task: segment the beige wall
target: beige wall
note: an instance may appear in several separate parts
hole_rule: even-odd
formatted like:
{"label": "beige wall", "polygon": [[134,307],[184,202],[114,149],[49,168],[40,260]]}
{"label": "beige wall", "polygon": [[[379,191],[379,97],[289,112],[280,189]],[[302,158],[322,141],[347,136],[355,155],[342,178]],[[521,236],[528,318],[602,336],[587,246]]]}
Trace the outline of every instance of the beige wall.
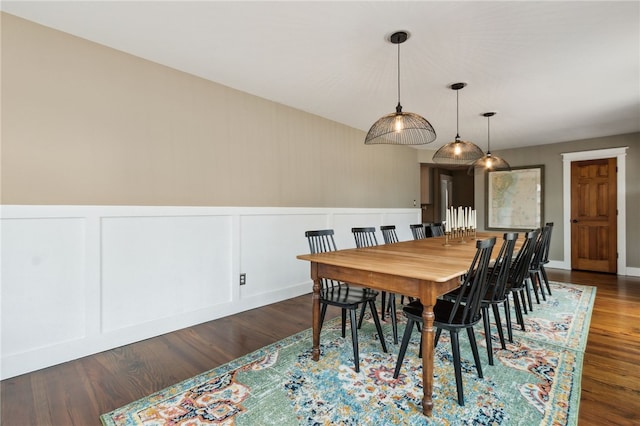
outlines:
{"label": "beige wall", "polygon": [[364,132],[202,79],[2,13],[2,204],[276,206],[341,207],[413,207],[413,200],[419,200],[419,167],[414,149],[400,146],[363,146]]}

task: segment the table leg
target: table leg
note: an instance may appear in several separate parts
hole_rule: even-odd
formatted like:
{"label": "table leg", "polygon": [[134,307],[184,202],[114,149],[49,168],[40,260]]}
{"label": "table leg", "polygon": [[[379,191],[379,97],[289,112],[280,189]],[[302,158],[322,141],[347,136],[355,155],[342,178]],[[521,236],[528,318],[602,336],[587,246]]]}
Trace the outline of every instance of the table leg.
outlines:
{"label": "table leg", "polygon": [[320,330],[321,326],[320,321],[320,298],[321,280],[318,276],[317,271],[317,264],[312,262],[311,267],[311,274],[313,281],[312,310],[312,323],[313,337],[312,358],[315,362],[319,360],[320,352],[319,346],[320,342]]}
{"label": "table leg", "polygon": [[434,317],[432,305],[423,305],[423,311],[422,316],[423,320],[422,337],[422,351],[423,373],[423,396],[422,403],[424,416],[432,416],[433,404],[432,398],[433,388],[434,351],[434,332],[433,327]]}

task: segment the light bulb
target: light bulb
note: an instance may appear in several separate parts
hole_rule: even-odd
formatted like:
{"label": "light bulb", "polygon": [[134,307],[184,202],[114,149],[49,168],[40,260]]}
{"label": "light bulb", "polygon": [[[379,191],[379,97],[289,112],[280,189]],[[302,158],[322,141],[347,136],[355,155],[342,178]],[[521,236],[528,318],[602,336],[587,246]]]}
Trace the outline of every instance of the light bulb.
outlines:
{"label": "light bulb", "polygon": [[490,158],[489,157],[486,161],[486,166],[484,166],[488,169],[492,168],[492,162]]}
{"label": "light bulb", "polygon": [[395,118],[394,129],[395,127],[395,132],[399,132],[403,130],[404,126],[403,125],[403,119],[402,115],[397,114]]}
{"label": "light bulb", "polygon": [[455,141],[454,148],[454,155],[459,156],[461,152],[460,143],[456,142]]}

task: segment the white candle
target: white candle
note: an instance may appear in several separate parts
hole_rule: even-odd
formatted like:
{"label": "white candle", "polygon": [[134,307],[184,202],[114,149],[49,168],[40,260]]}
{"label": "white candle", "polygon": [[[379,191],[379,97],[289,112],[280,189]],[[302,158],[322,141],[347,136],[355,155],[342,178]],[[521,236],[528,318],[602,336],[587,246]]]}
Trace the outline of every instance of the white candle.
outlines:
{"label": "white candle", "polygon": [[453,215],[454,219],[453,220],[456,225],[456,230],[460,225],[458,223],[458,210],[454,209],[453,210]]}
{"label": "white candle", "polygon": [[452,229],[455,229],[457,226],[455,214],[455,211],[452,207],[451,211]]}

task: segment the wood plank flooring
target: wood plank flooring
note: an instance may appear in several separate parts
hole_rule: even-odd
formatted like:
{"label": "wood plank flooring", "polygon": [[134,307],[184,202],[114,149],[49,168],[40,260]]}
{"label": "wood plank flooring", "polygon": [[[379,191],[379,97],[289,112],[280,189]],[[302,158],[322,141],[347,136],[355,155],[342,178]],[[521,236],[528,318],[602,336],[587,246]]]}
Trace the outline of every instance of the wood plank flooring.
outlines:
{"label": "wood plank flooring", "polygon": [[[59,426],[76,425],[87,426],[100,424],[99,415],[236,358],[285,337],[311,326],[311,297],[306,295],[210,322],[3,381],[0,388],[1,407],[0,424],[4,426],[51,425]],[[579,425],[640,425],[640,296],[640,278],[622,277],[611,275],[549,269],[549,279],[598,286],[584,362]],[[333,310],[328,313],[333,317],[339,311]]]}

